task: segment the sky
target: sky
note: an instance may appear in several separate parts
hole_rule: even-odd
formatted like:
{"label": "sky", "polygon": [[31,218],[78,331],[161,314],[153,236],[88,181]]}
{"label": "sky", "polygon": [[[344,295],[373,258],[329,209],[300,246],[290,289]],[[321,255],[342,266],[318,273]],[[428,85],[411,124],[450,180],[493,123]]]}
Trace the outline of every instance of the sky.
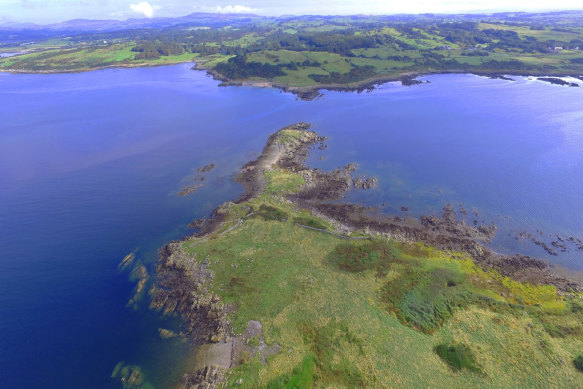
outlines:
{"label": "sky", "polygon": [[579,0],[397,0],[287,0],[235,0],[235,2],[202,0],[32,0],[0,0],[0,23],[15,22],[52,23],[76,18],[99,19],[120,19],[154,17],[175,17],[197,12],[250,13],[273,16],[286,15],[320,14],[324,15],[355,14],[434,13],[488,12],[499,11],[534,11],[583,9],[583,1]]}

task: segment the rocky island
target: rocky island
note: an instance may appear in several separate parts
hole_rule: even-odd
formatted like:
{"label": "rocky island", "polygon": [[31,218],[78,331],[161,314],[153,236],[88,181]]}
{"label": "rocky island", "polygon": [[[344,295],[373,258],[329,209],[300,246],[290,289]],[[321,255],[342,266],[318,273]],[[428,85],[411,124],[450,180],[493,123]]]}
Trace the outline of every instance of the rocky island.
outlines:
{"label": "rocky island", "polygon": [[458,220],[451,205],[444,206],[442,217],[426,216],[416,219],[382,214],[372,208],[339,201],[350,189],[367,190],[377,185],[374,177],[353,176],[357,166],[352,164],[328,172],[304,166],[311,148],[322,147],[326,139],[310,129],[310,124],[300,123],[282,129],[271,135],[259,158],[244,165],[236,178],[246,190],[239,199],[220,205],[207,220],[194,222],[197,233],[180,241],[171,242],[161,250],[150,307],[167,314],[178,314],[184,321],[183,335],[196,345],[196,361],[182,383],[187,388],[239,387],[243,388],[376,387],[449,386],[484,387],[512,387],[544,384],[550,387],[575,387],[583,385],[583,374],[576,363],[583,350],[583,289],[579,283],[557,274],[547,262],[520,255],[500,255],[483,245],[496,232],[493,225],[468,225]]}

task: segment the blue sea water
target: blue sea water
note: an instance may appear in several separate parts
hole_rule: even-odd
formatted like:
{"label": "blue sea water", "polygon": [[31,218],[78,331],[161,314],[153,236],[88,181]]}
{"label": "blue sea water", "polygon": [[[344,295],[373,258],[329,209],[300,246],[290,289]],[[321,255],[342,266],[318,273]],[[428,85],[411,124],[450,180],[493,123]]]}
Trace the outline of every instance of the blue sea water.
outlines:
{"label": "blue sea water", "polygon": [[[208,215],[221,202],[236,198],[242,189],[230,179],[240,166],[260,152],[269,133],[283,126],[300,121],[312,122],[316,131],[329,137],[327,151],[315,151],[309,161],[312,166],[330,168],[358,161],[360,173],[379,177],[379,187],[373,191],[349,193],[348,199],[383,206],[386,212],[399,213],[401,206],[409,206],[409,214],[437,213],[447,202],[462,203],[466,209],[479,211],[481,221],[493,221],[501,227],[492,247],[503,252],[523,252],[578,270],[583,270],[583,253],[575,251],[552,258],[538,246],[513,238],[517,230],[544,231],[541,239],[550,239],[549,233],[583,237],[583,88],[569,88],[518,77],[515,82],[482,78],[470,75],[437,75],[424,78],[432,82],[407,88],[391,82],[370,93],[325,92],[322,98],[306,103],[278,90],[246,87],[219,87],[217,82],[185,65],[167,67],[107,70],[77,74],[43,75],[0,74],[0,345],[0,387],[118,388],[122,385],[109,377],[118,361],[142,366],[148,381],[158,388],[174,386],[189,366],[190,345],[158,338],[157,328],[177,328],[176,321],[148,310],[147,294],[135,310],[126,306],[135,286],[116,266],[130,251],[152,271],[159,248],[167,241],[185,236],[189,221]],[[204,186],[193,195],[181,197],[176,194],[189,183],[197,166],[216,163]]]}
{"label": "blue sea water", "polygon": [[5,58],[15,56],[22,54],[24,54],[24,52],[0,52],[0,58]]}

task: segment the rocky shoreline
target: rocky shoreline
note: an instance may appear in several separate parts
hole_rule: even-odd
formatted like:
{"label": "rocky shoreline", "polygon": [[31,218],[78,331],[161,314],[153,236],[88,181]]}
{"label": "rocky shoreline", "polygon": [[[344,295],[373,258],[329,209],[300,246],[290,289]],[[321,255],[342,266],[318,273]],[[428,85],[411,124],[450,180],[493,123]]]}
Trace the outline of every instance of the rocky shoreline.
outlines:
{"label": "rocky shoreline", "polygon": [[244,86],[267,87],[279,89],[284,92],[288,92],[294,94],[299,100],[310,101],[322,96],[321,91],[325,90],[329,91],[356,92],[371,91],[382,84],[390,82],[400,82],[402,86],[412,86],[421,84],[430,83],[430,81],[419,80],[419,77],[441,74],[469,74],[492,79],[498,79],[508,81],[516,81],[511,76],[535,77],[544,82],[548,82],[555,85],[576,87],[580,86],[576,83],[568,82],[561,79],[560,77],[572,77],[583,80],[583,76],[577,72],[571,73],[549,74],[544,75],[539,72],[525,71],[489,71],[447,70],[416,72],[407,72],[399,74],[383,75],[379,75],[357,82],[349,84],[321,84],[299,87],[291,86],[271,81],[234,80],[226,77],[215,71],[201,64],[196,63],[193,69],[205,71],[216,80],[221,82],[218,86]]}
{"label": "rocky shoreline", "polygon": [[[264,171],[275,167],[299,174],[306,182],[297,193],[287,195],[286,201],[291,201],[297,208],[309,210],[313,215],[326,220],[335,227],[337,233],[347,236],[356,231],[363,231],[370,236],[380,235],[403,242],[422,242],[442,250],[467,253],[475,263],[486,269],[493,268],[503,275],[525,283],[554,285],[560,292],[583,291],[581,285],[556,273],[547,262],[521,255],[502,255],[494,252],[483,245],[497,230],[494,225],[468,225],[458,219],[452,205],[445,205],[441,216],[424,216],[419,219],[382,215],[374,208],[338,202],[348,190],[374,188],[378,179],[352,176],[357,167],[353,164],[328,172],[306,167],[305,162],[312,147],[324,147],[325,138],[310,130],[310,124],[300,123],[281,129],[269,137],[261,155],[255,160],[244,165],[235,180],[244,186],[244,194],[236,200],[219,206],[207,220],[198,220],[191,225],[199,229],[195,237],[199,239],[212,239],[213,235],[228,233],[223,229],[231,208],[263,193],[266,186]],[[260,322],[250,321],[244,334],[235,334],[228,316],[238,308],[224,303],[212,290],[213,274],[209,267],[209,258],[196,258],[184,250],[183,244],[192,237],[169,243],[160,251],[156,282],[150,292],[152,298],[151,307],[165,314],[177,314],[184,320],[185,335],[200,347],[196,370],[184,377],[184,388],[216,388],[223,383],[232,367],[236,366],[242,355],[259,355],[263,364],[266,356],[279,350],[279,345],[265,345]],[[235,227],[255,212],[249,208],[247,216],[241,217]],[[250,338],[258,339],[257,344],[250,344]],[[289,130],[293,130],[293,136],[286,136]]]}
{"label": "rocky shoreline", "polygon": [[310,101],[322,96],[321,91],[361,92],[373,90],[384,83],[393,82],[400,82],[402,86],[412,86],[421,84],[430,83],[430,81],[419,80],[419,77],[441,74],[471,74],[487,78],[514,81],[510,76],[535,77],[541,81],[561,86],[580,87],[577,83],[565,81],[559,77],[572,77],[583,81],[583,76],[579,72],[542,75],[540,72],[520,71],[483,72],[464,70],[446,70],[415,72],[407,72],[395,75],[379,75],[357,82],[349,84],[320,84],[302,87],[292,86],[268,80],[261,81],[247,80],[235,80],[227,78],[203,64],[189,60],[168,63],[152,64],[119,64],[80,69],[61,70],[63,69],[51,70],[0,69],[0,73],[23,74],[65,74],[82,73],[100,70],[122,68],[127,69],[145,67],[155,67],[194,63],[193,70],[205,71],[214,79],[220,82],[219,86],[248,86],[273,88],[294,94],[299,100]]}

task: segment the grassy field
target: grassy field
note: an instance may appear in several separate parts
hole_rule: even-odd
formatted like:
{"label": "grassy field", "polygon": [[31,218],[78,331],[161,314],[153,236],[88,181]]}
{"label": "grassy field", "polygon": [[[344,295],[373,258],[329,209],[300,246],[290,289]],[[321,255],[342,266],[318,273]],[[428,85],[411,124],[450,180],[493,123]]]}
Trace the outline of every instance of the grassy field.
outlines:
{"label": "grassy field", "polygon": [[227,302],[236,304],[237,310],[231,316],[235,332],[242,332],[250,319],[262,321],[267,344],[276,343],[283,347],[264,367],[258,359],[246,359],[233,369],[228,386],[240,380],[242,388],[279,388],[432,387],[513,388],[582,387],[583,377],[572,362],[583,350],[583,296],[560,296],[554,287],[523,284],[481,269],[462,253],[447,253],[415,243],[399,243],[378,237],[367,240],[347,240],[322,232],[307,229],[295,224],[299,220],[333,231],[331,225],[290,204],[282,196],[298,189],[304,183],[299,175],[280,169],[266,171],[266,192],[248,202],[231,206],[232,220],[223,230],[232,225],[251,207],[256,213],[228,233],[203,239],[195,238],[184,243],[184,248],[199,260],[207,260],[214,273],[214,291]]}
{"label": "grassy field", "polygon": [[154,59],[135,59],[136,52],[131,51],[133,44],[117,44],[109,46],[86,48],[78,48],[37,51],[22,55],[0,59],[0,69],[7,69],[19,71],[40,71],[44,72],[59,71],[82,71],[105,67],[116,66],[138,66],[172,64],[186,62],[192,62],[199,54],[186,53],[179,55],[164,56]]}
{"label": "grassy field", "polygon": [[583,28],[576,28],[568,29],[573,32],[554,31],[548,27],[541,30],[534,30],[527,26],[516,26],[504,24],[480,23],[479,27],[481,30],[490,29],[513,31],[522,37],[533,37],[545,41],[553,40],[560,41],[569,41],[575,37],[579,37],[583,32]]}

